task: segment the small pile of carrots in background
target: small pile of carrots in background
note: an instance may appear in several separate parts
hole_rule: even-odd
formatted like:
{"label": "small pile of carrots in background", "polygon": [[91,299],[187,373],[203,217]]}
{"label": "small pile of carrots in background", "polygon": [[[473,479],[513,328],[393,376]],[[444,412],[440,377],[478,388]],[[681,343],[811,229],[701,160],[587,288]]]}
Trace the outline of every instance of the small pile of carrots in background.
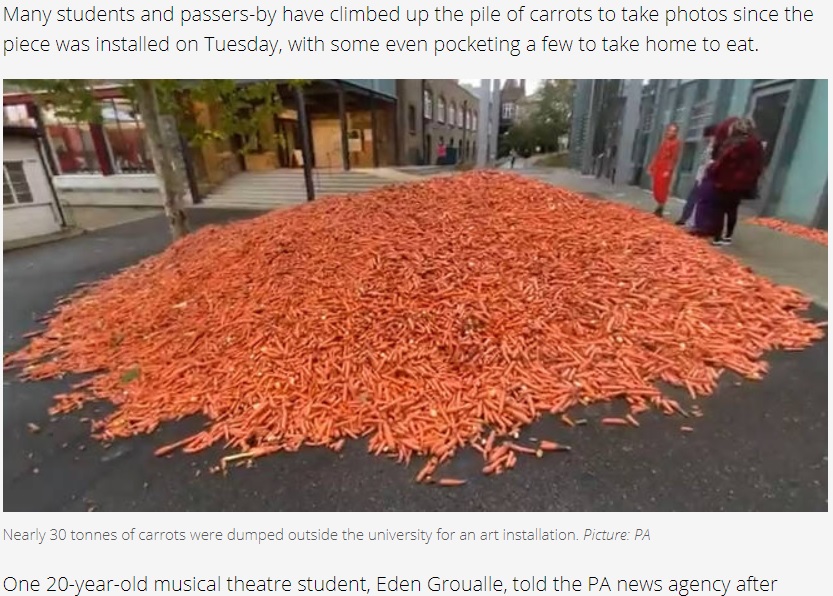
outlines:
{"label": "small pile of carrots in background", "polygon": [[537,456],[570,448],[544,439],[532,447],[517,444],[518,432],[541,416],[553,414],[569,425],[584,424],[567,413],[576,406],[621,399],[629,414],[603,423],[638,425],[636,417],[652,407],[670,415],[683,409],[655,386],[659,380],[686,389],[692,398],[712,394],[722,373],[729,369],[749,379],[761,379],[768,369],[761,356],[770,349],[802,349],[825,336],[821,326],[801,317],[810,300],[794,289],[779,287],[688,235],[632,208],[594,200],[532,180],[498,172],[474,172],[345,197],[335,197],[226,226],[203,228],[161,253],[67,298],[49,316],[47,328],[4,362],[31,381],[84,372],[91,376],[55,399],[54,414],[72,411],[95,399],[114,403],[115,412],[94,424],[93,434],[103,442],[152,432],[165,422],[202,414],[208,422],[202,431],[156,452],[196,452],[217,444],[237,452],[228,462],[318,445],[340,451],[347,440],[368,437],[370,451],[406,463],[418,456],[426,458],[416,480],[454,487],[465,481],[436,477],[438,468],[465,447],[483,454],[483,473],[494,474],[514,467],[520,455]]}
{"label": "small pile of carrots in background", "polygon": [[769,228],[789,235],[805,239],[826,246],[828,245],[828,235],[827,231],[807,227],[773,218],[761,217],[748,218],[747,222],[751,224]]}

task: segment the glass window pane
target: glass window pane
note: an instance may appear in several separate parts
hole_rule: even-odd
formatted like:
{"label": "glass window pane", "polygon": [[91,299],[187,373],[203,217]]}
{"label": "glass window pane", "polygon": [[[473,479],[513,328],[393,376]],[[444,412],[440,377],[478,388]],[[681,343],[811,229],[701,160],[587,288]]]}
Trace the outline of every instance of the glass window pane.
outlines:
{"label": "glass window pane", "polygon": [[23,162],[17,161],[4,163],[8,183],[13,191],[14,198],[17,203],[31,203],[33,200],[32,196],[25,173]]}
{"label": "glass window pane", "polygon": [[4,166],[3,173],[3,204],[6,205],[13,204],[15,203],[11,187],[8,182]]}
{"label": "glass window pane", "polygon": [[59,122],[47,125],[48,137],[53,148],[62,174],[85,173],[100,173],[99,164],[89,125],[85,123],[72,123]]}
{"label": "glass window pane", "polygon": [[111,150],[115,167],[119,173],[149,173],[153,171],[152,163],[144,139],[144,125],[139,115],[128,100],[122,99],[115,99],[102,103],[102,111],[103,129]]}

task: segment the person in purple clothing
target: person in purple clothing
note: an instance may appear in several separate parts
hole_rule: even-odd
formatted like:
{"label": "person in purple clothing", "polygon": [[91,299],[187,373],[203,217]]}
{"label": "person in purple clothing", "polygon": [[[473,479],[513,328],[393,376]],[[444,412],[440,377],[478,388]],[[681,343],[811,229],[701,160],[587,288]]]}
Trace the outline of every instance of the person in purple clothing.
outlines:
{"label": "person in purple clothing", "polygon": [[700,158],[699,166],[696,174],[695,183],[688,197],[680,218],[676,221],[675,225],[680,226],[685,226],[694,214],[703,193],[703,184],[706,172],[712,161],[714,145],[714,137],[717,127],[716,125],[710,125],[705,128],[703,132],[703,136],[707,143],[703,153]]}
{"label": "person in purple clothing", "polygon": [[712,237],[718,227],[722,227],[722,212],[715,189],[714,182],[709,170],[714,161],[718,157],[722,145],[728,137],[731,129],[739,117],[729,117],[714,128],[710,143],[711,155],[702,179],[698,186],[697,195],[698,193],[693,225],[689,232],[697,236]]}

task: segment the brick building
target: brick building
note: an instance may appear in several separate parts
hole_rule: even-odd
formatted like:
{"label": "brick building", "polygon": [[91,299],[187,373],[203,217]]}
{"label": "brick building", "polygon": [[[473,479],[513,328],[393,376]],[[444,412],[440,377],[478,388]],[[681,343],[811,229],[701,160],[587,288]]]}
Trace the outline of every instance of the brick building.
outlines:
{"label": "brick building", "polygon": [[[454,79],[398,79],[397,86],[399,144],[399,162],[404,165],[449,164],[469,162],[475,160],[477,135],[479,99]],[[445,158],[442,154],[442,146],[445,150]]]}

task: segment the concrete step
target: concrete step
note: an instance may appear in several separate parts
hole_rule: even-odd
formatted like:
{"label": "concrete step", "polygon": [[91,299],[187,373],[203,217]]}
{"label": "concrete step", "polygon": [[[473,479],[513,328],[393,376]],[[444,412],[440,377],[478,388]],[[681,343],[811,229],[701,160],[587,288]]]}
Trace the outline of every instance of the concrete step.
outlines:
{"label": "concrete step", "polygon": [[[205,198],[204,206],[228,205],[238,207],[266,208],[302,204],[307,201],[305,178],[302,170],[277,170],[265,172],[247,172],[239,174],[216,189]],[[378,176],[365,172],[342,172],[314,171],[313,180],[316,196],[345,195],[363,192],[403,182],[392,179],[388,176]]]}

